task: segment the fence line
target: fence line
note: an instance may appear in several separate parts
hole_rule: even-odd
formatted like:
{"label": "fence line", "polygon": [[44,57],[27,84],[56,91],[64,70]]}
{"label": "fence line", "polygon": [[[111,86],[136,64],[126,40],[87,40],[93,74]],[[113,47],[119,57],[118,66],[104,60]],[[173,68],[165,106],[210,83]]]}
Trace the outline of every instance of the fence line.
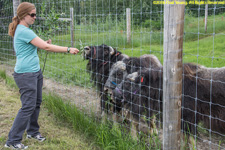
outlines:
{"label": "fence line", "polygon": [[[129,113],[139,116],[140,121],[135,122],[142,126],[142,119],[151,120],[151,114],[163,115],[163,120],[157,119],[157,128],[162,130],[156,135],[163,136],[162,145],[164,149],[182,149],[182,133],[194,137],[196,144],[194,148],[198,149],[203,145],[207,149],[225,148],[225,135],[223,131],[218,131],[219,127],[215,128],[213,122],[218,121],[221,128],[225,123],[225,119],[221,111],[219,115],[214,109],[219,110],[225,110],[224,101],[216,101],[217,99],[221,100],[224,96],[224,92],[220,92],[224,89],[225,82],[223,77],[219,78],[215,78],[218,72],[224,72],[219,68],[208,68],[209,66],[214,67],[223,67],[225,62],[224,53],[216,49],[221,49],[223,40],[219,38],[225,36],[224,29],[220,26],[225,26],[223,18],[224,14],[216,16],[216,11],[221,11],[224,7],[220,7],[208,5],[208,12],[206,5],[201,5],[194,7],[189,6],[185,11],[185,5],[177,5],[173,4],[163,5],[150,5],[147,0],[142,0],[140,7],[133,5],[136,1],[117,0],[113,3],[119,4],[111,9],[111,1],[98,0],[94,1],[90,0],[79,0],[78,4],[74,1],[64,1],[51,0],[46,6],[51,9],[51,2],[54,1],[61,16],[59,23],[60,30],[54,31],[53,40],[54,44],[76,47],[79,49],[79,41],[89,47],[95,46],[95,49],[88,59],[84,61],[82,57],[63,54],[49,53],[44,76],[64,84],[61,92],[64,98],[68,96],[80,107],[87,107],[91,113],[93,108],[98,116],[101,107],[99,100],[105,93],[93,87],[93,82],[99,84],[103,90],[105,79],[111,77],[110,74],[105,74],[105,70],[112,71],[115,63],[114,60],[118,61],[120,56],[129,55],[121,60],[124,64],[125,68],[139,69],[138,73],[142,73],[147,68],[138,66],[131,66],[135,63],[127,60],[137,56],[140,65],[148,54],[152,54],[159,58],[158,64],[163,63],[163,68],[158,72],[163,73],[163,77],[159,84],[163,85],[163,89],[159,87],[151,87],[151,85],[146,85],[146,89],[149,88],[149,95],[134,89],[138,87],[142,87],[143,82],[148,82],[144,79],[142,83],[132,83],[134,87],[131,91],[126,91],[134,97],[138,95],[140,101],[146,99],[149,104],[144,106],[131,100],[130,104],[138,109],[144,108],[146,112],[142,114],[139,112],[134,112],[131,108]],[[15,55],[13,52],[12,41],[7,34],[7,26],[18,5],[21,0],[13,0],[8,12],[0,17],[0,29],[2,37],[0,41],[0,62],[11,65],[15,64]],[[185,84],[181,85],[186,75],[182,70],[186,62],[194,63],[197,71],[192,70],[195,74],[190,75],[194,82],[195,86],[191,87],[194,94],[191,95],[182,89],[188,89]],[[117,53],[118,57],[114,59],[108,51],[102,58],[100,55],[101,44],[105,44],[112,47]],[[34,30],[37,28],[43,31],[49,27],[41,20],[40,24],[31,26]],[[203,83],[206,84],[203,91],[206,96],[198,98],[201,88],[197,87]],[[151,91],[153,94],[155,90],[159,93],[163,91],[163,100],[158,97],[151,97]],[[69,85],[77,85],[81,87],[80,89],[75,88],[73,92],[64,90]],[[195,108],[183,106],[183,103],[185,99],[195,102],[190,105]],[[183,128],[187,123],[193,128],[191,134]],[[195,121],[191,120],[185,120],[183,112],[186,111],[190,115],[186,119],[193,117]],[[111,110],[107,111],[117,116],[124,116],[118,111]],[[41,3],[36,0],[29,0],[36,4],[38,13]],[[99,62],[99,65],[89,67],[90,71],[86,67],[92,62]],[[159,104],[159,109],[152,108],[151,102]],[[42,60],[44,56],[41,51],[39,54],[41,66],[43,64]],[[207,120],[204,122],[198,122],[198,115]],[[125,78],[118,75],[116,79],[125,82]],[[37,20],[50,19],[46,17],[43,18],[37,17]],[[152,126],[145,125],[148,130],[152,130]],[[218,96],[213,95],[217,90],[220,90]],[[150,73],[158,71],[150,68]],[[199,128],[205,131],[198,134]],[[108,115],[107,117],[110,121],[114,120]],[[130,118],[130,123],[137,121]],[[125,70],[127,74],[131,75],[132,73]],[[208,113],[200,110],[204,110],[209,109]],[[100,70],[102,68],[104,71],[100,72],[94,72]],[[161,109],[161,99],[164,107]],[[141,133],[139,126],[137,134]],[[201,104],[204,109],[198,108]],[[44,14],[50,13],[48,9]],[[120,106],[122,110],[127,108]],[[123,122],[116,121],[121,125]],[[97,93],[103,94],[99,97]],[[147,133],[149,138],[153,137]],[[0,8],[3,11],[6,7]],[[96,77],[101,79],[96,81]],[[86,89],[91,90],[86,93]],[[164,12],[164,21],[162,18]],[[111,58],[106,61],[105,58]],[[207,64],[207,67],[201,66]],[[191,15],[194,11],[195,15]],[[152,60],[150,64],[152,68]],[[110,97],[110,94],[105,97]],[[149,112],[148,116],[145,114]]]}

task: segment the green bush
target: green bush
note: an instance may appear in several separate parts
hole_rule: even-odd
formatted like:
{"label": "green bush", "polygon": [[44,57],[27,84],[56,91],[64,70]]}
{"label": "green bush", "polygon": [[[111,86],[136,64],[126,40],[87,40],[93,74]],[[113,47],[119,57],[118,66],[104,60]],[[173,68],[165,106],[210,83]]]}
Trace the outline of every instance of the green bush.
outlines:
{"label": "green bush", "polygon": [[162,23],[160,20],[156,21],[149,19],[151,20],[145,20],[144,24],[142,25],[146,28],[151,28],[151,30],[161,30],[163,28]]}

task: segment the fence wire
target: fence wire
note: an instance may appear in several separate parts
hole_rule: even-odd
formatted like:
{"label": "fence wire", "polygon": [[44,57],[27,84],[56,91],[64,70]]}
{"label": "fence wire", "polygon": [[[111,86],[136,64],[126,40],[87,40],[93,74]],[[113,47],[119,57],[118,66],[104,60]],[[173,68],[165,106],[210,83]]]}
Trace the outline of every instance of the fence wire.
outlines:
{"label": "fence wire", "polygon": [[[79,55],[75,55],[56,53],[47,53],[43,50],[39,50],[38,53],[40,59],[41,69],[45,64],[44,77],[45,77],[44,86],[45,90],[53,91],[63,98],[68,100],[82,110],[85,114],[95,114],[96,118],[105,119],[124,126],[130,131],[132,136],[146,135],[151,139],[155,134],[160,140],[158,144],[162,145],[163,139],[162,131],[163,123],[163,95],[163,80],[163,50],[164,4],[153,4],[152,0],[142,0],[140,1],[128,0],[46,0],[25,0],[35,4],[37,11],[37,18],[34,25],[30,27],[44,40],[52,39],[52,43],[58,45],[71,47],[72,46],[77,47],[81,51]],[[207,30],[205,30],[205,5],[200,5],[189,3],[192,1],[185,1],[188,3],[185,7],[183,53],[182,93],[181,118],[178,118],[181,125],[181,134],[185,133],[183,139],[184,143],[192,147],[189,137],[195,140],[194,149],[225,149],[225,72],[225,55],[224,50],[225,28],[225,14],[224,12],[225,4],[210,4],[208,7]],[[13,15],[13,1],[0,0],[0,57],[1,67],[6,66],[11,73],[16,62],[16,58],[13,46],[13,39],[8,36],[8,26],[12,19]],[[128,41],[127,34],[127,20],[126,11],[130,7],[131,15],[130,41]]]}

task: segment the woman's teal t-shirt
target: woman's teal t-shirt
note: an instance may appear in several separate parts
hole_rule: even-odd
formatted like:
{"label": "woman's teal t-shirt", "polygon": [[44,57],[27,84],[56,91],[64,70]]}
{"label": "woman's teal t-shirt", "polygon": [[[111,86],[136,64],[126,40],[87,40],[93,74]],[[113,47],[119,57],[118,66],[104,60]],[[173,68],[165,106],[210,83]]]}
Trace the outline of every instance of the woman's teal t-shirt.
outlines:
{"label": "woman's teal t-shirt", "polygon": [[16,54],[16,64],[14,70],[17,73],[36,72],[40,71],[39,58],[37,54],[37,47],[31,44],[30,41],[34,39],[34,38],[38,36],[29,28],[23,25],[18,24],[16,29],[14,37],[14,47]]}

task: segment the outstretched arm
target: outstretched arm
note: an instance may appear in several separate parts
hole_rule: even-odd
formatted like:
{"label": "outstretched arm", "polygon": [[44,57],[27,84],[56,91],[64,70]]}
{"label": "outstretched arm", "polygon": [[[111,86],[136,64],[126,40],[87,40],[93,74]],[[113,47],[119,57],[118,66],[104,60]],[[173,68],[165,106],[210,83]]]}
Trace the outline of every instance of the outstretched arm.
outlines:
{"label": "outstretched arm", "polygon": [[[43,49],[47,51],[55,52],[59,52],[64,53],[62,52],[67,52],[68,47],[59,46],[57,45],[52,45],[51,42],[50,38],[48,41],[45,41],[38,37],[35,37],[30,43],[37,47],[41,49]],[[72,54],[76,54],[80,51],[76,48],[70,48],[70,53]]]}

